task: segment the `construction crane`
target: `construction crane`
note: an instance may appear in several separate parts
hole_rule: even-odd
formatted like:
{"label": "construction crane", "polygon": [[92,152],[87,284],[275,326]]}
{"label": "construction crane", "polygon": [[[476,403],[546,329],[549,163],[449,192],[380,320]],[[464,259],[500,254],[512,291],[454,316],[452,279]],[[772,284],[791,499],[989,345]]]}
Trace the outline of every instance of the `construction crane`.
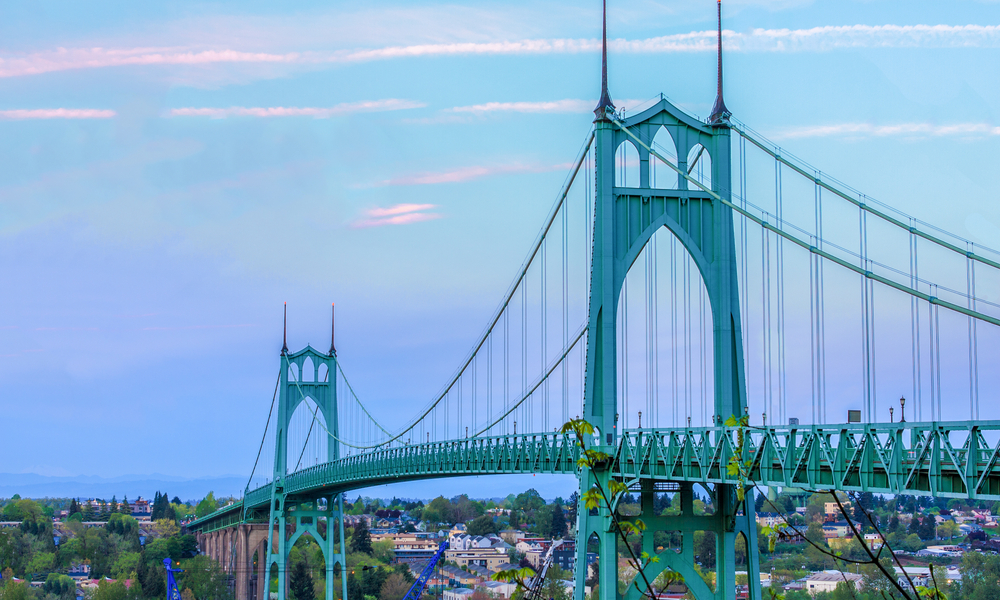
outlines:
{"label": "construction crane", "polygon": [[554,556],[554,551],[563,544],[563,540],[555,540],[546,553],[540,569],[538,573],[531,581],[529,589],[525,596],[525,600],[539,600],[541,597],[541,590],[548,570],[552,563]]}
{"label": "construction crane", "polygon": [[440,544],[439,548],[435,554],[424,568],[414,583],[401,600],[418,600],[422,594],[437,564],[444,555],[445,550],[448,548],[448,542],[446,541]]}

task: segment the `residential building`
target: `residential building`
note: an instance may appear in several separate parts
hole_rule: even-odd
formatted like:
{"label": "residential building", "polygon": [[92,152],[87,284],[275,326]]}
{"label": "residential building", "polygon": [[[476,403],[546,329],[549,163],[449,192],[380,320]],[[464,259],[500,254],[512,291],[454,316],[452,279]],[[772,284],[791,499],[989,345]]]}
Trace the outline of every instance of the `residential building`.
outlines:
{"label": "residential building", "polygon": [[836,571],[822,571],[808,576],[805,580],[805,589],[812,595],[822,592],[831,592],[835,590],[840,583],[847,582],[853,584],[856,589],[860,590],[863,577],[859,574]]}

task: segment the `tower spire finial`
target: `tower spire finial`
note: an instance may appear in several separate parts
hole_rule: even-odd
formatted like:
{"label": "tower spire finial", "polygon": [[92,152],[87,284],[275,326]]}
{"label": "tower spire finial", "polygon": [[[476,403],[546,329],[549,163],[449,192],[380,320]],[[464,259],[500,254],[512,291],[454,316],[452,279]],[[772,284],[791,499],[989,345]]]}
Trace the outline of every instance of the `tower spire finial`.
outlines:
{"label": "tower spire finial", "polygon": [[283,326],[283,345],[281,353],[283,357],[288,352],[287,343],[287,302],[284,303]]}
{"label": "tower spire finial", "polygon": [[331,345],[329,353],[329,356],[335,356],[336,354],[335,346],[334,342],[335,326],[335,303],[331,303],[331,310],[332,314],[331,323]]}
{"label": "tower spire finial", "polygon": [[600,100],[594,111],[596,116],[596,121],[607,120],[606,114],[608,109],[613,111],[615,107],[612,101],[608,90],[607,71],[607,53],[606,12],[606,0],[603,0],[602,5],[603,9],[602,28],[602,88]]}
{"label": "tower spire finial", "polygon": [[717,0],[718,22],[717,53],[717,97],[710,117],[709,122],[713,124],[720,124],[727,123],[731,113],[725,105],[723,95],[722,47],[721,3],[721,0]]}

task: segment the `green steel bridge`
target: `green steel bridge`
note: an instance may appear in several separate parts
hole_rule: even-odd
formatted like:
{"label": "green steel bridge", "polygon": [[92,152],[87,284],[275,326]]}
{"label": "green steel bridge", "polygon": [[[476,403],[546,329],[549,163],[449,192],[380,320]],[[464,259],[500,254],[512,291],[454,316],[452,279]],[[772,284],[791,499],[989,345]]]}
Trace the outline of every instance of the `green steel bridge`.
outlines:
{"label": "green steel bridge", "polygon": [[[735,547],[741,537],[747,546],[747,570],[759,570],[753,492],[740,500],[738,486],[1000,500],[1000,421],[980,420],[979,337],[996,333],[1000,308],[978,284],[1000,273],[1000,254],[931,226],[851,189],[776,147],[733,118],[723,101],[720,5],[718,96],[710,118],[700,121],[661,97],[628,118],[614,107],[607,86],[606,42],[601,96],[594,124],[526,260],[472,350],[440,392],[402,426],[389,426],[364,404],[346,379],[332,340],[329,351],[282,348],[278,382],[260,452],[243,499],[187,525],[200,536],[201,547],[235,576],[238,600],[262,599],[266,584],[250,589],[250,564],[257,564],[259,582],[277,576],[279,600],[286,598],[286,561],[297,538],[309,534],[321,545],[326,562],[326,599],[335,598],[334,582],[344,567],[344,494],[375,485],[449,477],[539,473],[574,475],[582,492],[616,479],[638,494],[648,531],[681,531],[682,546],[647,569],[650,580],[667,567],[680,573],[697,599],[735,599]],[[833,338],[855,335],[861,349],[859,382],[845,398],[842,374],[827,375],[842,359],[827,360],[827,299],[844,306],[843,277],[851,277],[860,325],[850,334],[839,311],[829,329]],[[595,544],[601,557],[617,557],[618,544],[611,513],[580,508],[575,526],[579,566]],[[956,322],[968,342],[968,385],[957,386],[941,356],[957,354],[940,333],[954,334]],[[717,548],[714,587],[694,569],[693,532],[714,533]],[[556,431],[576,414],[595,428],[584,444],[613,458],[581,468],[579,440]],[[884,349],[886,312],[908,327],[889,327],[894,354],[911,359],[905,377],[888,367],[875,345]],[[600,597],[617,600],[617,560],[599,561]],[[651,511],[656,493],[681,494],[681,515],[660,517]],[[693,515],[691,499],[696,488],[711,496],[713,515]],[[806,324],[790,334],[792,316],[808,312],[809,343],[796,345]],[[910,402],[878,393],[887,380],[910,393]],[[586,568],[577,568],[575,598],[583,599]],[[809,299],[808,311],[787,309],[788,302]],[[809,390],[795,390],[788,373],[809,384]],[[731,417],[750,420],[744,427],[721,425]],[[762,598],[758,581],[751,577],[750,598]],[[832,291],[824,287],[827,273],[841,278]],[[747,466],[739,476],[727,468],[734,459]],[[652,535],[642,536],[642,548],[654,554]],[[342,599],[347,597],[346,577],[340,577]],[[858,239],[841,241],[846,228]],[[633,585],[625,596],[641,596]]]}

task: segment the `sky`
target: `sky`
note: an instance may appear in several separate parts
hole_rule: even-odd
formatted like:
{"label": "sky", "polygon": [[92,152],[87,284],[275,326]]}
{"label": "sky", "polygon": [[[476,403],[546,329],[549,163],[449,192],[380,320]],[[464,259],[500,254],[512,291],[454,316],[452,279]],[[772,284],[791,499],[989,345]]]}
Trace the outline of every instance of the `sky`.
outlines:
{"label": "sky", "polygon": [[[2,472],[54,475],[157,473],[197,478],[250,472],[279,368],[282,302],[288,302],[288,347],[327,343],[330,302],[338,303],[338,354],[358,394],[387,421],[426,403],[466,355],[525,256],[590,126],[599,89],[600,2],[330,3],[178,2],[158,6],[126,2],[6,3],[0,10],[0,386]],[[794,153],[872,196],[959,235],[993,246],[1000,230],[995,158],[1000,147],[1000,2],[726,0],[724,10],[726,103],[737,118]],[[715,1],[608,1],[609,85],[613,99],[626,109],[662,93],[683,109],[702,118],[711,111],[715,85]]]}

